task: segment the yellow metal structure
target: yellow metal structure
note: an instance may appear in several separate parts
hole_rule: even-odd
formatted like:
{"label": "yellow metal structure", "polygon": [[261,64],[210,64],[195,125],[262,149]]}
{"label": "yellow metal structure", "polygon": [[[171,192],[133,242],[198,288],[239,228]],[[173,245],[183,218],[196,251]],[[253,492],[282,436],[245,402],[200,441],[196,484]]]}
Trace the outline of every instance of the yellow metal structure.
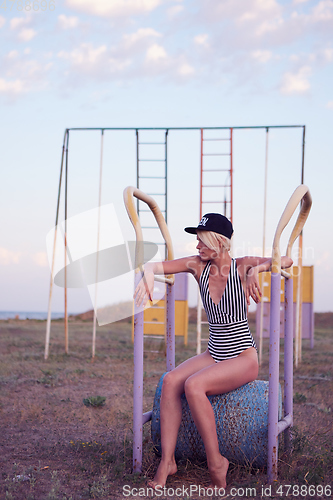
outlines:
{"label": "yellow metal structure", "polygon": [[[144,311],[144,335],[165,336],[165,301],[161,300],[154,306]],[[184,345],[187,345],[188,335],[188,300],[175,300],[175,336],[184,336]],[[134,341],[134,328],[132,328],[132,341]]]}
{"label": "yellow metal structure", "polygon": [[[301,303],[313,303],[314,291],[314,266],[302,266],[301,294]],[[264,273],[260,273],[259,277],[259,281],[263,296],[262,299],[266,302],[270,302],[271,298],[270,296],[271,288],[271,275],[269,271]],[[291,274],[293,278],[293,302],[297,302],[298,277],[299,275],[298,266],[293,266],[291,269]],[[284,302],[284,283],[281,279],[281,302]]]}

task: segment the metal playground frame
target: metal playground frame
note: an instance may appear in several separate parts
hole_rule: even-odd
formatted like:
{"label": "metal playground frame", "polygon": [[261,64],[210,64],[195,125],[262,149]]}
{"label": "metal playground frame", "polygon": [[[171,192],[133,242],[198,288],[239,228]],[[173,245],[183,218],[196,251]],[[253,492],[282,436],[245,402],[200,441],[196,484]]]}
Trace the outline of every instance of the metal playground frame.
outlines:
{"label": "metal playground frame", "polygon": [[[140,223],[139,200],[147,204],[154,216],[165,241],[166,259],[174,259],[171,238],[166,224],[167,216],[167,141],[169,130],[201,130],[201,151],[200,212],[204,203],[210,203],[202,198],[202,190],[205,186],[204,179],[204,130],[230,130],[230,169],[230,183],[221,187],[230,189],[229,198],[223,202],[230,207],[229,217],[232,217],[233,162],[232,157],[232,144],[233,130],[260,129],[266,130],[266,149],[265,182],[266,187],[268,147],[268,133],[271,128],[303,128],[301,176],[301,185],[297,188],[287,204],[276,230],[273,246],[272,265],[270,333],[269,374],[269,413],[268,436],[268,475],[270,482],[277,478],[278,435],[284,430],[285,436],[285,446],[290,448],[290,430],[293,420],[292,400],[293,384],[293,349],[292,278],[290,274],[281,270],[281,260],[279,247],[281,234],[301,202],[300,213],[290,237],[287,249],[287,255],[291,255],[291,248],[299,236],[299,270],[302,265],[302,230],[311,207],[311,197],[308,189],[304,184],[304,167],[305,125],[289,125],[285,126],[230,127],[148,128],[73,128],[65,130],[61,161],[54,239],[54,250],[56,246],[57,228],[63,177],[65,186],[65,256],[66,250],[67,191],[69,135],[71,131],[87,131],[92,130],[101,132],[99,194],[99,207],[101,202],[104,136],[106,131],[135,131],[137,140],[137,187],[128,187],[123,194],[127,212],[135,230],[137,243],[144,240]],[[140,191],[140,144],[139,135],[142,130],[165,131],[165,164],[165,209],[161,211],[153,197]],[[140,472],[142,463],[142,432],[143,424],[151,419],[151,411],[143,415],[143,312],[138,312],[134,308],[134,379],[133,396],[134,400],[133,421],[133,471]],[[175,366],[174,309],[175,305],[174,294],[174,277],[159,278],[166,283],[166,328],[167,370],[172,370]],[[285,319],[284,416],[282,420],[278,421],[279,352],[280,336],[280,297],[281,277],[285,277]],[[49,354],[53,276],[52,268],[50,284],[49,301],[45,346],[45,360]],[[68,353],[68,331],[67,288],[65,285],[65,352]],[[144,256],[138,251],[136,255],[136,283],[140,279]],[[96,323],[96,312],[93,324],[93,339],[92,358],[95,353]],[[301,303],[297,303],[298,313],[296,317],[296,323],[301,321],[300,316]],[[137,199],[137,210],[133,198]],[[297,283],[300,291],[300,278]],[[65,280],[66,278],[66,260],[65,262]],[[299,352],[296,348],[296,359]]]}
{"label": "metal playground frame", "polygon": [[[290,429],[293,424],[293,282],[291,273],[281,269],[280,236],[301,202],[301,208],[288,242],[286,255],[290,257],[293,245],[303,228],[311,208],[312,201],[309,189],[304,185],[300,185],[293,193],[281,217],[276,230],[273,245],[271,273],[271,306],[270,329],[269,366],[268,438],[267,469],[269,482],[277,480],[278,468],[278,435],[284,431],[285,439],[285,448],[290,451],[291,443]],[[142,447],[143,425],[151,419],[152,411],[143,414],[143,312],[138,312],[135,305],[134,314],[134,375],[133,398],[133,472],[140,472],[142,464]],[[139,250],[136,255],[136,272],[135,285],[141,280],[143,262],[142,247],[143,237],[138,215],[135,208],[134,197],[146,203],[153,213],[167,245],[167,259],[171,260],[173,256],[172,244],[169,233],[161,212],[153,198],[134,187],[127,187],[124,192],[124,201],[130,219],[134,227]],[[163,280],[167,285],[167,316],[166,320],[167,372],[175,367],[175,328],[173,285],[174,281],[173,275],[164,278],[157,277],[158,281]],[[285,317],[284,370],[284,416],[282,420],[278,421],[280,329],[280,299],[281,277],[285,277]]]}
{"label": "metal playground frame", "polygon": [[[225,215],[233,222],[233,192],[234,188],[233,173],[234,168],[233,163],[234,131],[262,130],[266,133],[265,144],[263,230],[263,257],[265,246],[266,207],[266,198],[269,140],[270,130],[297,129],[302,130],[301,157],[301,168],[300,183],[304,184],[305,136],[306,129],[305,125],[264,125],[262,126],[207,127],[75,127],[66,129],[63,140],[56,212],[52,267],[50,279],[44,358],[48,359],[50,340],[54,261],[62,189],[64,193],[64,217],[65,221],[64,250],[65,259],[64,274],[64,311],[65,353],[69,353],[67,269],[67,234],[68,200],[69,146],[71,134],[85,132],[100,132],[99,184],[98,203],[99,208],[101,203],[105,137],[106,133],[121,132],[134,132],[136,142],[136,187],[143,190],[153,197],[157,194],[158,200],[163,200],[164,206],[161,211],[166,222],[168,221],[168,143],[170,132],[196,131],[200,132],[200,186],[199,219],[204,211],[211,211],[211,203],[216,203],[223,207]],[[301,322],[302,318],[301,277],[298,281],[297,288],[295,351],[295,361],[296,367],[301,357],[302,327]],[[155,159],[162,168],[162,174],[156,175],[151,167],[146,174],[146,166],[152,167],[152,159],[145,157],[142,148],[156,147],[158,143],[165,153],[162,159]],[[145,179],[156,179],[163,184],[163,192],[151,192],[141,187]],[[197,323],[197,354],[201,351],[201,329],[201,308],[199,304]],[[92,359],[95,355],[96,327],[97,320],[95,311],[93,322],[92,347]],[[209,152],[207,148],[215,144],[225,144],[224,152]],[[262,329],[263,319],[261,316],[259,328],[259,363],[261,359],[262,345]],[[302,269],[302,235],[300,235],[299,242],[298,261],[299,269]],[[227,178],[222,183],[215,178],[207,182],[208,177],[224,172]],[[164,139],[146,141],[144,137],[148,133],[157,133]],[[219,167],[210,170],[209,163],[214,158]],[[212,200],[214,188],[219,188],[218,199]],[[137,201],[137,208],[140,219],[141,209]],[[216,137],[211,136],[216,132]],[[222,138],[220,132],[224,134]],[[165,256],[167,251],[165,246]]]}

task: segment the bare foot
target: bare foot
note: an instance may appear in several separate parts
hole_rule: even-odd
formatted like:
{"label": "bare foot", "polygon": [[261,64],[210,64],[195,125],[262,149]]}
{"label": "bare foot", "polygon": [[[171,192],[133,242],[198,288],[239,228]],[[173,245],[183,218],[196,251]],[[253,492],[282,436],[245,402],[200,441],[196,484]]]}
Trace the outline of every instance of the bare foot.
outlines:
{"label": "bare foot", "polygon": [[211,483],[208,488],[211,488],[215,486],[219,488],[223,488],[225,489],[227,484],[226,481],[226,477],[229,465],[229,461],[224,457],[220,455],[220,459],[219,463],[212,465],[208,466],[211,480]]}
{"label": "bare foot", "polygon": [[176,461],[165,462],[161,460],[154,478],[153,480],[148,481],[148,486],[154,489],[158,486],[162,487],[162,489],[165,485],[168,475],[172,475],[176,473],[177,471],[177,466],[175,462]]}

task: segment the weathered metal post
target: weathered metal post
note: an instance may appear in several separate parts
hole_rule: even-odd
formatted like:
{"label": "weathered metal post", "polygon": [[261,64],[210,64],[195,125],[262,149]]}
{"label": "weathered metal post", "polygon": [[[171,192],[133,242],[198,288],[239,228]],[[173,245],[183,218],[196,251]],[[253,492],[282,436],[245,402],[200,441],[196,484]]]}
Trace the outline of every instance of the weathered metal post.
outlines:
{"label": "weathered metal post", "polygon": [[[285,317],[284,340],[284,416],[290,415],[292,426],[293,416],[293,280],[291,276],[290,278],[285,278]],[[286,451],[290,451],[291,445],[291,434],[290,427],[288,427],[284,432],[284,446]]]}
{"label": "weathered metal post", "polygon": [[[133,472],[141,472],[142,460],[142,446],[143,424],[151,419],[151,411],[143,414],[143,369],[144,325],[143,312],[134,304],[134,372],[133,397]],[[168,229],[162,214],[154,199],[136,188],[132,187],[127,187],[124,191],[124,200],[126,209],[136,233],[135,281],[135,288],[143,276],[144,270],[143,266],[144,262],[143,239],[142,230],[137,211],[135,210],[134,197],[148,204],[154,216],[166,243],[167,251],[167,259],[171,261],[174,257],[171,239]],[[175,306],[173,285],[174,283],[174,275],[165,276],[154,278],[167,284],[167,298],[166,320],[167,326],[166,336],[167,346],[167,370],[170,371],[175,367]]]}
{"label": "weathered metal post", "polygon": [[[276,230],[273,243],[271,274],[271,307],[270,330],[269,375],[269,398],[268,421],[268,459],[267,468],[269,481],[271,482],[277,479],[278,452],[278,435],[292,426],[293,420],[293,386],[292,382],[293,376],[292,350],[293,334],[292,312],[293,304],[293,295],[292,280],[290,274],[281,270],[280,238],[283,230],[289,222],[301,200],[301,209],[288,242],[286,255],[290,257],[292,247],[296,239],[300,234],[310,211],[312,202],[309,190],[306,185],[300,185],[293,193],[281,217]],[[284,370],[285,380],[285,417],[279,422],[278,417],[279,368],[280,322],[280,303],[281,273],[286,279],[286,318],[285,333],[286,337],[285,352],[285,366]],[[290,440],[290,430],[286,437]]]}
{"label": "weathered metal post", "polygon": [[175,367],[175,290],[173,285],[167,283],[166,288],[166,299],[167,303],[166,314],[166,365],[167,371],[172,371]]}
{"label": "weathered metal post", "polygon": [[[142,453],[143,411],[143,325],[143,311],[139,311],[135,303],[134,304],[134,370],[133,393],[133,472],[141,472],[142,460]],[[135,288],[141,279],[141,272],[135,272]]]}
{"label": "weathered metal post", "polygon": [[269,357],[269,394],[268,417],[268,475],[269,481],[274,481],[277,477],[278,443],[278,396],[279,374],[279,358],[280,336],[280,302],[281,274],[278,272],[272,272],[271,279],[271,299],[270,322],[270,334]]}

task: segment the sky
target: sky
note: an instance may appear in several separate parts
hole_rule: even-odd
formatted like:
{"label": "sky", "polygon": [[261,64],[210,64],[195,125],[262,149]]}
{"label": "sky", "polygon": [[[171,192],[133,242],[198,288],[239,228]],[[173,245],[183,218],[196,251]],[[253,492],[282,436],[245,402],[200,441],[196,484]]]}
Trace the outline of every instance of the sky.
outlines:
{"label": "sky", "polygon": [[[331,286],[333,275],[332,197],[333,53],[333,0],[95,0],[34,0],[0,0],[0,130],[1,181],[0,186],[1,227],[0,244],[0,311],[47,311],[50,276],[46,247],[46,235],[54,227],[62,146],[65,129],[79,127],[134,128],[241,127],[280,125],[306,125],[304,181],[309,187],[313,200],[313,207],[304,231],[304,264],[314,266],[314,305],[317,312],[333,311]],[[266,148],[266,129],[243,130],[235,128],[233,137],[235,253],[262,253],[263,235],[264,175]],[[182,228],[199,223],[199,201],[200,134],[198,130],[170,130],[168,137],[168,223],[177,258],[195,252],[195,242]],[[273,129],[269,130],[265,256],[269,255],[276,225],[290,196],[301,180],[302,128]],[[69,148],[68,217],[98,207],[101,138],[100,131],[82,132],[71,130]],[[136,157],[135,130],[104,132],[102,203],[115,205],[125,238],[134,240],[134,233],[124,211],[122,193],[126,185],[136,185]],[[92,308],[87,289],[69,291],[69,310],[76,313]],[[54,286],[52,311],[63,311],[63,289]],[[163,132],[142,132],[142,141],[164,140]],[[228,138],[228,131],[220,131],[206,137]],[[192,286],[190,297],[192,305],[196,296]],[[60,219],[64,217],[62,201]]]}

